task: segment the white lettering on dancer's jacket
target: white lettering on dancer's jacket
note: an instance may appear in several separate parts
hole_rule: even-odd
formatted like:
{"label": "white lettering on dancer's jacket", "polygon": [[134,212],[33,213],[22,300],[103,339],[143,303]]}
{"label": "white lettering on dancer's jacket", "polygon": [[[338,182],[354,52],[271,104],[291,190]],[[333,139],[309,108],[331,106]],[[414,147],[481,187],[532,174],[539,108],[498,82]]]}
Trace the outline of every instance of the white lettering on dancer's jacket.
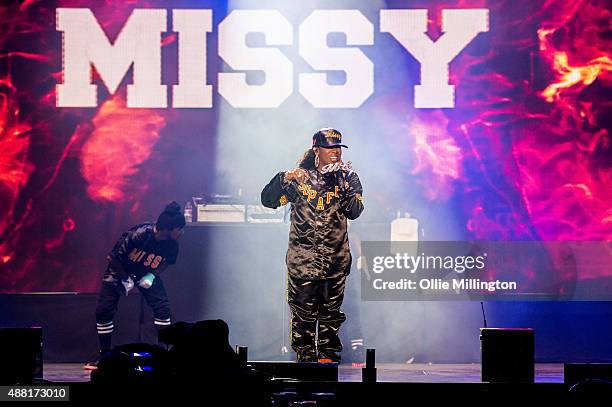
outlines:
{"label": "white lettering on dancer's jacket", "polygon": [[[144,251],[134,248],[128,256],[129,260],[135,263],[142,263],[143,267],[148,267],[152,269],[157,269],[164,259],[162,256],[157,255],[154,253],[148,253]],[[144,262],[141,261],[144,259]]]}

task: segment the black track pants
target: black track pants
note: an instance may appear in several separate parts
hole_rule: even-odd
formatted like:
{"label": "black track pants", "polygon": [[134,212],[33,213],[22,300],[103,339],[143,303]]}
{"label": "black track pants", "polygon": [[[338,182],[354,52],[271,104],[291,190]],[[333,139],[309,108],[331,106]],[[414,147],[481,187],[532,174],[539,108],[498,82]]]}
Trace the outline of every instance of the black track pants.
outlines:
{"label": "black track pants", "polygon": [[[114,324],[113,320],[117,310],[120,298],[126,294],[123,285],[119,282],[110,282],[104,281],[99,294],[96,312],[96,323],[102,351],[110,349],[110,341],[111,335],[114,330]],[[156,277],[151,288],[145,289],[137,286],[141,294],[154,313],[154,323],[157,329],[162,329],[171,324],[170,313],[170,306],[163,282],[160,277]]]}
{"label": "black track pants", "polygon": [[[346,317],[340,309],[343,299],[346,279],[346,275],[331,279],[315,280],[303,280],[288,275],[288,302],[292,313],[291,326],[291,345],[298,357],[298,361],[315,361],[319,358],[325,358],[340,362],[340,354],[342,347],[339,337],[339,330]],[[318,344],[314,343],[318,321]]]}

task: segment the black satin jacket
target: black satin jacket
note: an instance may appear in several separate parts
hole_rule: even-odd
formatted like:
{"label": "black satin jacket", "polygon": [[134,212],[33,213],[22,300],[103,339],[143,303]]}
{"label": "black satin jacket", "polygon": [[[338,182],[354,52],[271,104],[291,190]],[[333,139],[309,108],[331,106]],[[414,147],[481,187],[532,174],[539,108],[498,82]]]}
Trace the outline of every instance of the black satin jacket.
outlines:
{"label": "black satin jacket", "polygon": [[262,205],[271,208],[276,208],[291,202],[291,222],[289,238],[289,246],[286,260],[289,273],[294,277],[309,280],[335,278],[350,271],[351,261],[347,230],[347,218],[352,220],[359,217],[364,208],[362,196],[362,188],[359,178],[355,172],[339,171],[332,173],[322,174],[316,170],[308,170],[308,180],[300,185],[296,181],[284,182],[284,172],[278,173],[264,188],[261,194]]}
{"label": "black satin jacket", "polygon": [[[145,223],[131,228],[121,236],[109,254],[110,257],[120,262],[129,276],[136,280],[149,273],[156,275],[167,265],[171,265],[176,262],[178,254],[178,243],[174,240],[170,239],[164,240],[156,240],[154,230],[155,223]],[[113,267],[109,264],[104,275],[104,281],[111,282],[117,282],[117,274]]]}

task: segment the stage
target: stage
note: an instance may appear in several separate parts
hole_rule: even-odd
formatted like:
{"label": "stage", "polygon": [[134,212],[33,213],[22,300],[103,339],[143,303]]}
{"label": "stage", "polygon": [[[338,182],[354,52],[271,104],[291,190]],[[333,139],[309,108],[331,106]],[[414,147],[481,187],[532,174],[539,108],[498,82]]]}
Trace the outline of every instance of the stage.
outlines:
{"label": "stage", "polygon": [[[405,364],[383,363],[377,365],[378,382],[418,383],[481,383],[479,364]],[[44,379],[53,382],[89,382],[89,371],[83,369],[83,364],[71,363],[44,363]],[[563,364],[546,363],[546,364],[535,364],[535,383],[563,383]],[[352,366],[348,364],[340,364],[339,369],[339,382],[361,382],[361,368]]]}
{"label": "stage", "polygon": [[[212,397],[228,400],[227,405],[234,405],[231,397],[239,397],[240,402],[258,400],[254,405],[290,405],[291,401],[309,402],[313,405],[335,406],[340,405],[395,405],[399,400],[412,401],[419,399],[430,400],[470,400],[476,403],[496,397],[500,397],[506,400],[518,400],[527,396],[532,400],[558,401],[577,395],[601,393],[607,386],[595,388],[574,388],[563,383],[563,364],[535,364],[535,383],[481,383],[479,364],[400,364],[382,363],[377,365],[378,379],[376,383],[361,383],[361,368],[348,365],[339,365],[339,382],[317,382],[297,381],[279,378],[247,390],[236,392],[243,385],[235,383],[225,382],[214,385],[200,378],[195,378],[193,383],[172,384],[181,392],[171,391],[190,400],[205,394],[208,401]],[[83,369],[81,364],[69,363],[47,363],[44,367],[44,379],[53,382],[46,384],[69,386],[71,401],[87,400],[93,397],[108,397],[103,388],[89,383],[89,372]],[[144,394],[153,389],[137,387]],[[135,396],[133,388],[126,397]],[[166,397],[160,393],[158,397]]]}

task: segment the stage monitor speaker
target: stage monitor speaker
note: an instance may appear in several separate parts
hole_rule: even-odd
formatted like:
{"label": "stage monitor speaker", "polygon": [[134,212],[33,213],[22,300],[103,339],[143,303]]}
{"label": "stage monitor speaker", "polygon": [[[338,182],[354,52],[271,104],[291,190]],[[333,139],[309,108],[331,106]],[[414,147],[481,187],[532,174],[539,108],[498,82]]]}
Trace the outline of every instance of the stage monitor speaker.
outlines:
{"label": "stage monitor speaker", "polygon": [[483,382],[534,382],[534,330],[527,328],[517,329],[495,328],[482,328],[480,337],[481,343],[481,377]]}
{"label": "stage monitor speaker", "polygon": [[266,373],[277,379],[282,378],[293,379],[303,381],[338,381],[338,363],[307,363],[280,361],[250,361],[247,365],[258,371]]}
{"label": "stage monitor speaker", "polygon": [[572,385],[590,380],[606,382],[612,383],[612,363],[564,363],[564,383],[571,386]]}
{"label": "stage monitor speaker", "polygon": [[31,384],[36,380],[43,380],[42,332],[42,327],[16,328],[8,328],[0,327],[0,385],[16,385]]}

